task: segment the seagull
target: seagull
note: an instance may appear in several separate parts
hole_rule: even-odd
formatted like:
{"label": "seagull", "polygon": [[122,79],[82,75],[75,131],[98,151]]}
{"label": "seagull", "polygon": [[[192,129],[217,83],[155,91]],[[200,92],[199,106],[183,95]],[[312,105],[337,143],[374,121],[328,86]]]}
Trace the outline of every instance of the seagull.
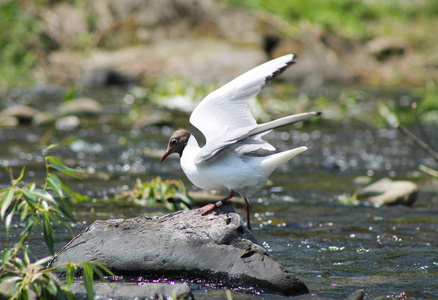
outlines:
{"label": "seagull", "polygon": [[200,147],[195,137],[189,131],[182,129],[175,131],[170,137],[167,149],[159,162],[163,162],[169,155],[175,153],[179,154],[182,169],[190,181],[196,186],[205,190],[221,190],[226,191],[230,194],[221,201],[209,204],[199,209],[203,216],[233,197],[237,191],[244,199],[246,204],[247,220],[247,226],[251,231],[249,197],[267,183],[267,179],[273,171],[307,149],[303,146],[282,152],[265,155],[276,149],[261,138],[275,128],[306,120],[322,114],[318,112],[309,112],[287,116],[267,123],[258,124],[250,111],[248,101],[256,97],[265,85],[294,63],[294,54],[289,54],[272,60],[252,69],[213,92],[207,95],[194,110],[190,117],[190,123],[196,127],[205,137],[205,145]]}

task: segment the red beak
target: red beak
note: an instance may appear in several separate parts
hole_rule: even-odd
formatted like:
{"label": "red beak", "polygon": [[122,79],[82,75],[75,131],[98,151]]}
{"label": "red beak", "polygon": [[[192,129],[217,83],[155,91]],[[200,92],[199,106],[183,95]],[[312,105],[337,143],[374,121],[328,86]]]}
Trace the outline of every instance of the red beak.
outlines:
{"label": "red beak", "polygon": [[169,152],[165,152],[163,156],[161,157],[160,162],[161,163],[172,153]]}

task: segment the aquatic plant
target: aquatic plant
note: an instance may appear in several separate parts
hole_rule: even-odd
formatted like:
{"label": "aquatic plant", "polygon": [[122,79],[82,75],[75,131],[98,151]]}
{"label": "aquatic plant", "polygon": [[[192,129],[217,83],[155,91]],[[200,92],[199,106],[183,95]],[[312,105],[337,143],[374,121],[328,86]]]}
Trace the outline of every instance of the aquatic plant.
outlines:
{"label": "aquatic plant", "polygon": [[191,208],[192,202],[188,195],[187,189],[181,180],[162,180],[159,176],[144,184],[140,179],[137,179],[136,184],[132,190],[124,192],[123,194],[117,197],[117,200],[126,199],[129,201],[133,201],[138,204],[145,206],[155,206],[161,203],[170,211],[181,210],[187,210]]}
{"label": "aquatic plant", "polygon": [[[78,178],[78,171],[67,166],[55,156],[48,156],[47,152],[55,146],[51,145],[44,150],[46,168],[47,172],[43,188],[37,188],[35,183],[31,183],[26,186],[22,181],[25,173],[24,167],[18,177],[14,179],[12,169],[9,169],[11,180],[11,186],[0,190],[0,219],[5,222],[6,237],[9,238],[9,231],[14,217],[19,217],[21,222],[26,224],[19,236],[19,240],[12,248],[3,250],[1,254],[0,277],[0,283],[7,283],[12,284],[10,293],[11,299],[28,299],[30,290],[43,299],[52,298],[71,299],[75,296],[69,292],[69,288],[74,279],[78,268],[82,269],[83,281],[89,298],[93,299],[93,274],[96,273],[99,277],[104,278],[102,270],[109,274],[113,274],[101,264],[94,262],[88,262],[77,264],[72,262],[54,267],[45,267],[44,265],[53,259],[55,235],[52,224],[62,225],[71,231],[70,222],[74,222],[74,218],[67,205],[69,199],[79,197],[56,175],[51,173],[54,169],[65,175]],[[28,255],[29,250],[26,244],[33,232],[42,227],[45,244],[51,255],[32,263]],[[66,271],[67,286],[55,275],[55,271]]]}

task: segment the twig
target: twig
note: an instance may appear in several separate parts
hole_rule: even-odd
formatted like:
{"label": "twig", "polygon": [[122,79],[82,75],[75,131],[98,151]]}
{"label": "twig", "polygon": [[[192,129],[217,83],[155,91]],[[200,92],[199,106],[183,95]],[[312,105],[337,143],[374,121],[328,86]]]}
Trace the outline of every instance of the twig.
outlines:
{"label": "twig", "polygon": [[420,170],[434,177],[438,178],[438,171],[436,171],[422,164],[419,167]]}
{"label": "twig", "polygon": [[[421,135],[424,140],[426,144],[431,145],[430,140],[421,122],[418,114],[417,103],[415,102],[413,103],[412,104],[412,109],[413,109],[416,122],[417,125],[421,133]],[[428,147],[430,147],[434,150],[431,146]]]}
{"label": "twig", "polygon": [[396,127],[403,133],[409,137],[412,141],[429,154],[429,155],[433,157],[437,163],[438,161],[438,153],[433,150],[430,146],[416,136],[409,130],[407,128],[400,124],[399,123]]}

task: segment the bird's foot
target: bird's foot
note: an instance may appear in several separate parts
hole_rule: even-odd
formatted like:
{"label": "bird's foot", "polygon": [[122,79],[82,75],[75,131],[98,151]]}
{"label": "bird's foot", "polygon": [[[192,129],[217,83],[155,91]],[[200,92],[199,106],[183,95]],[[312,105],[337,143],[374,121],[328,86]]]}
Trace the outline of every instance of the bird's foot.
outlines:
{"label": "bird's foot", "polygon": [[198,211],[202,214],[200,215],[204,215],[213,210],[218,206],[214,203],[210,203],[212,204],[208,204],[198,209]]}

